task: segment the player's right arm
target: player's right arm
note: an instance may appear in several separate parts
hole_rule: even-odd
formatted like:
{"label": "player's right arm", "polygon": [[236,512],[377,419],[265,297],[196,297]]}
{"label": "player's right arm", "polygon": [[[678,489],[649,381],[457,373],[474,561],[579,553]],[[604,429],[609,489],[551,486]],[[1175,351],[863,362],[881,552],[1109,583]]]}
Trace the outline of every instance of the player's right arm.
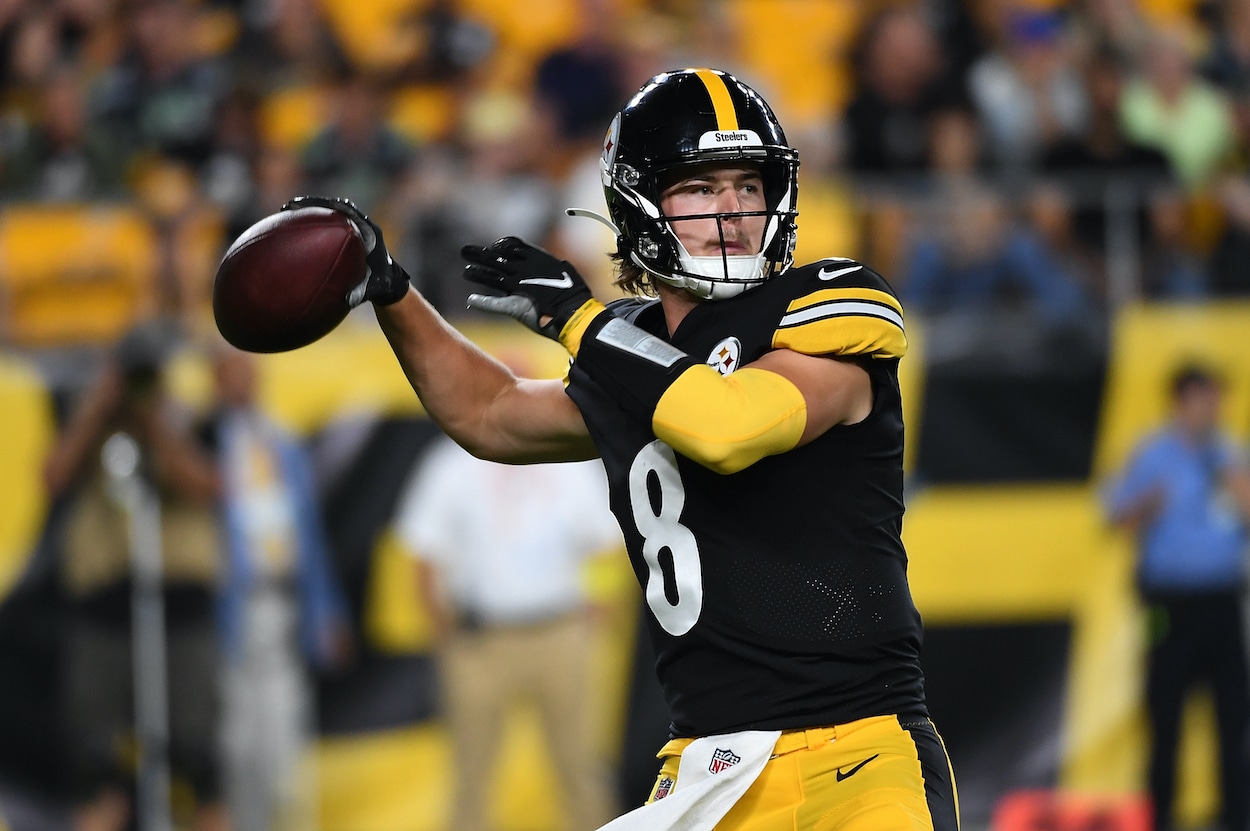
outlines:
{"label": "player's right arm", "polygon": [[372,301],[381,326],[405,374],[428,413],[451,438],[476,457],[507,463],[578,461],[598,456],[580,411],[565,394],[561,380],[520,379],[505,366],[472,343],[444,319],[411,285],[408,275],[387,251],[380,228],[350,200],[312,196],[295,198],[283,206],[284,210],[312,206],[328,208],[346,215],[359,229],[366,248],[367,277],[347,296],[350,306]]}
{"label": "player's right arm", "polygon": [[396,303],[375,306],[379,322],[407,378],[431,417],[458,443],[474,455],[496,461],[516,463],[584,460],[598,456],[579,409],[565,393],[562,381],[518,378],[509,368],[480,349],[448,323],[414,288]]}

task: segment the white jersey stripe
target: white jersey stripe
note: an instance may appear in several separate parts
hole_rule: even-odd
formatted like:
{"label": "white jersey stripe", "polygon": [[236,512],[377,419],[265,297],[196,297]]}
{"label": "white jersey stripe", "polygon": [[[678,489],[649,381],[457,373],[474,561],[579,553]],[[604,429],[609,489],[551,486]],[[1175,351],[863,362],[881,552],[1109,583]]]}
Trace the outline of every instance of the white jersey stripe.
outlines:
{"label": "white jersey stripe", "polygon": [[780,321],[779,328],[792,327],[823,319],[847,315],[873,316],[886,320],[904,329],[903,318],[898,312],[884,305],[853,300],[834,300],[803,308],[787,314]]}

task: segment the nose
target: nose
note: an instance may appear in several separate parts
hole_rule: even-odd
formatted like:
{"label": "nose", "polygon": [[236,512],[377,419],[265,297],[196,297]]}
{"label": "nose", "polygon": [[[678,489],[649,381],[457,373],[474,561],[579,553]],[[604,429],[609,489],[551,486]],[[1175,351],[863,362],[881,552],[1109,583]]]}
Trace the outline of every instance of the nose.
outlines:
{"label": "nose", "polygon": [[737,189],[733,187],[726,187],[721,190],[717,197],[717,209],[719,213],[739,213],[742,209],[742,204]]}

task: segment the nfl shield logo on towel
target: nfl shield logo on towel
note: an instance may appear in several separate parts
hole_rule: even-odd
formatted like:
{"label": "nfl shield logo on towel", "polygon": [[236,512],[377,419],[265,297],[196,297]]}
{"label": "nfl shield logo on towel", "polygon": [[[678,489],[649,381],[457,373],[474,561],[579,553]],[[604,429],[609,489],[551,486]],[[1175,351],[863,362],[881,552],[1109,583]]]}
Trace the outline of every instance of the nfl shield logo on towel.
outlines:
{"label": "nfl shield logo on towel", "polygon": [[661,778],[656,787],[653,799],[658,800],[662,799],[669,795],[675,783],[673,779],[668,777]]}
{"label": "nfl shield logo on towel", "polygon": [[731,749],[723,749],[717,748],[714,752],[709,767],[710,774],[717,774],[733,766],[741,761],[741,757],[733,753]]}

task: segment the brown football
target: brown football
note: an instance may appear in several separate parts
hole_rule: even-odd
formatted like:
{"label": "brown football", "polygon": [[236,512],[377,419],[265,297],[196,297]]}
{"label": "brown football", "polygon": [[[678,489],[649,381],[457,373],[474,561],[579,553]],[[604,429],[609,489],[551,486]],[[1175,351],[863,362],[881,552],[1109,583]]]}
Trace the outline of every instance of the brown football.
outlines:
{"label": "brown football", "polygon": [[359,231],[342,213],[326,208],[308,207],[271,214],[244,231],[226,252],[218,268],[213,285],[213,311],[218,329],[230,344],[247,351],[265,353],[288,351],[315,341],[336,327],[349,312],[348,293],[366,278],[366,252]]}

